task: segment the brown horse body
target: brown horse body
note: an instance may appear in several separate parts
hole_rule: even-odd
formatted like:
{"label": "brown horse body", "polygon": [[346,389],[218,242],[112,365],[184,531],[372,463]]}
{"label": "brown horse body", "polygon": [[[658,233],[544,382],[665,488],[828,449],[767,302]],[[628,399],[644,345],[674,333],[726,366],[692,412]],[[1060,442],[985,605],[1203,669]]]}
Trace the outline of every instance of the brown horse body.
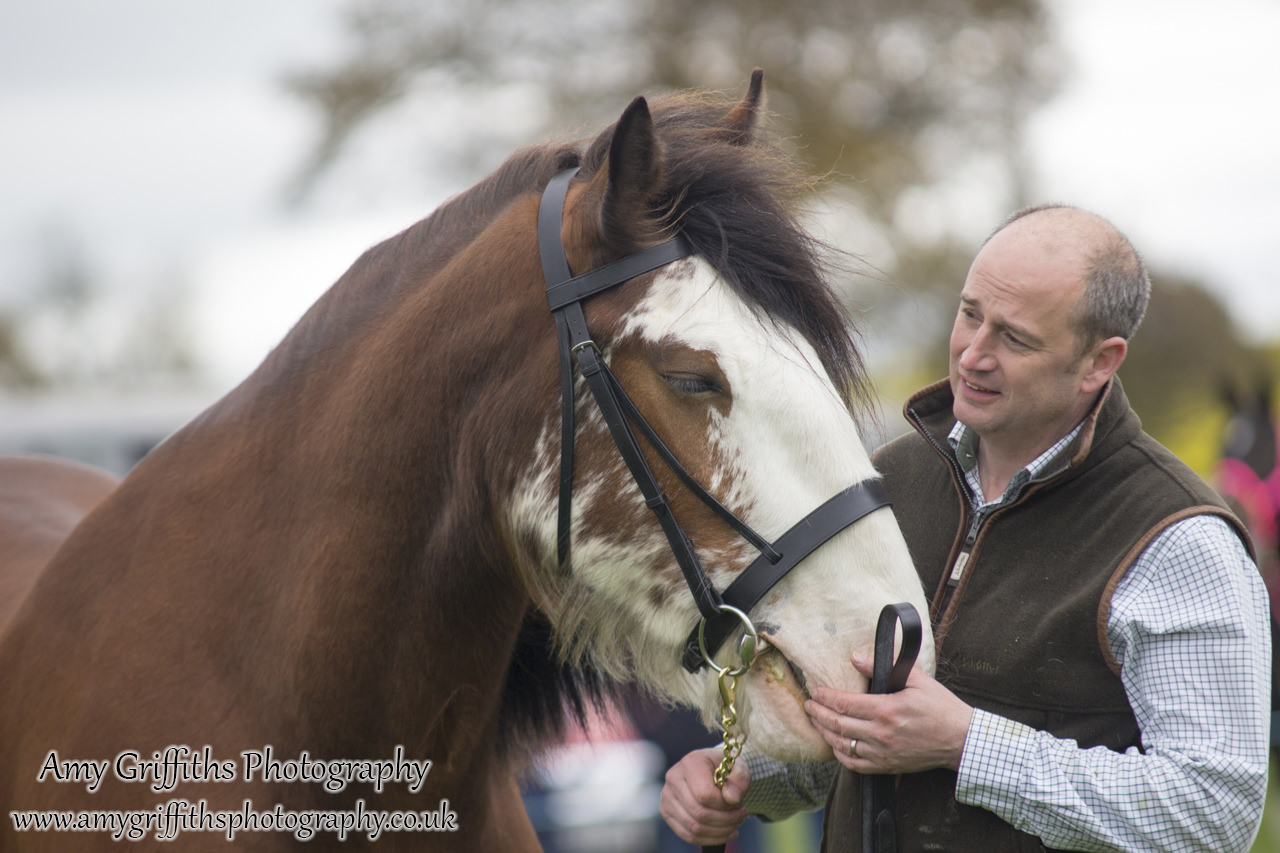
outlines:
{"label": "brown horse body", "polygon": [[[3,572],[25,600],[0,634],[0,849],[11,851],[110,848],[110,833],[17,832],[10,811],[156,811],[175,798],[218,812],[413,811],[446,831],[385,831],[376,849],[537,850],[512,772],[564,726],[564,713],[592,696],[601,669],[645,668],[635,650],[598,666],[588,638],[603,595],[574,558],[575,579],[556,563],[554,538],[540,523],[555,510],[546,437],[558,411],[557,356],[532,226],[542,186],[566,165],[582,164],[565,214],[564,245],[574,269],[592,269],[656,238],[668,216],[710,233],[723,226],[678,206],[682,199],[713,207],[716,200],[677,180],[679,151],[705,151],[691,174],[747,155],[759,87],[734,111],[676,100],[650,118],[643,102],[590,145],[530,149],[426,220],[365,254],[243,384],[149,454],[117,488],[105,480],[42,534],[16,516],[16,481],[5,482]],[[602,342],[614,337],[614,367],[652,423],[704,483],[730,462],[705,442],[709,427],[746,402],[688,387],[687,377],[715,358],[670,339],[657,347],[621,334],[632,306],[646,291],[643,281],[593,299],[587,313]],[[589,420],[581,427],[574,537],[617,549],[652,540],[655,526],[632,493],[603,429]],[[755,301],[762,316],[784,303],[782,322],[810,341],[841,392],[859,374],[824,291]],[[635,585],[638,615],[618,616],[618,631],[653,612],[674,625],[662,654],[677,658],[679,638],[697,618],[666,548],[649,548]],[[388,760],[397,754],[432,762],[422,789],[354,781],[337,791],[286,775],[302,759]],[[679,517],[707,558],[724,562],[717,583],[746,564],[733,537],[665,472],[661,475]],[[231,778],[192,758],[173,787],[127,777],[135,762],[161,759],[170,746],[221,762]],[[753,187],[751,175],[772,166],[747,160],[720,177],[757,208],[782,179]],[[918,595],[902,578],[915,577],[890,519],[883,560],[906,565],[887,586],[886,601]],[[300,843],[286,825],[235,835],[245,849],[278,849]],[[182,832],[179,849],[224,849],[227,834],[211,825]],[[269,749],[283,764],[283,778],[245,777],[247,755]],[[34,585],[18,566],[44,563],[77,516],[102,501],[69,533]],[[520,494],[537,495],[536,524],[511,508]],[[352,846],[375,843],[363,825],[347,835]],[[89,761],[108,767],[100,787],[91,788]],[[715,695],[706,676],[678,689]],[[775,652],[775,681],[793,677]],[[786,256],[773,259],[778,270],[804,266]],[[153,823],[142,834],[152,844],[165,828]],[[727,480],[718,488],[727,503],[734,498]]]}
{"label": "brown horse body", "polygon": [[[519,259],[482,238],[463,252],[475,255],[470,278],[424,291],[409,286],[427,271],[378,265],[377,248],[359,269],[361,278],[382,278],[376,298],[358,288],[335,288],[249,381],[146,457],[105,504],[70,535],[0,646],[0,802],[25,809],[149,809],[158,799],[147,785],[108,779],[95,794],[79,784],[35,780],[51,749],[63,760],[111,759],[131,749],[145,758],[172,745],[209,746],[218,761],[270,745],[279,757],[388,758],[399,745],[409,757],[433,760],[427,786],[419,797],[391,785],[378,800],[379,809],[436,807],[442,798],[461,817],[458,834],[444,840],[449,849],[516,850],[537,846],[511,774],[495,774],[506,662],[513,658],[529,595],[509,570],[508,544],[488,517],[488,492],[513,487],[485,444],[532,449],[537,426],[525,417],[555,386],[552,372],[541,389],[517,365],[555,362],[554,336],[525,322],[539,313],[536,289],[520,304],[487,315],[484,327],[457,328],[475,305],[510,305],[503,286],[522,262],[521,279],[537,278],[536,254]],[[281,802],[287,809],[350,809],[360,785],[334,796],[313,783],[182,785],[180,795],[228,810],[249,798],[260,810]],[[12,835],[18,849],[60,849],[67,839],[59,833]],[[222,849],[226,839],[216,833],[184,834],[183,849]],[[384,835],[378,849],[420,846],[423,835]],[[358,332],[337,343],[325,332],[362,314]],[[270,848],[291,835],[242,835],[242,843]],[[449,442],[424,443],[420,436],[453,436]],[[462,622],[438,614],[470,614]]]}
{"label": "brown horse body", "polygon": [[49,456],[0,457],[0,568],[0,628],[7,624],[43,568],[74,527],[117,486],[119,479],[94,468]]}

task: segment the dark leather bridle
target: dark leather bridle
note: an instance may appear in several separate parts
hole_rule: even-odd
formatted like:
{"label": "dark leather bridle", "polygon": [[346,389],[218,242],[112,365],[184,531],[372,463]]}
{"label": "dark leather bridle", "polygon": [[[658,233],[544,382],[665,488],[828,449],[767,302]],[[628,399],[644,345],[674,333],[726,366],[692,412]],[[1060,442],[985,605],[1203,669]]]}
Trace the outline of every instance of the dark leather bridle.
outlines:
{"label": "dark leather bridle", "polygon": [[[587,327],[582,302],[593,295],[695,253],[683,234],[576,277],[570,269],[561,241],[564,201],[576,167],[558,173],[544,189],[538,215],[538,241],[549,306],[555,320],[560,351],[562,418],[558,516],[558,556],[563,565],[569,558],[574,442],[574,392],[573,363],[575,358],[617,446],[646,502],[658,519],[702,617],[706,652],[699,651],[699,626],[692,631],[681,662],[689,672],[697,672],[745,619],[753,606],[798,563],[844,528],[890,503],[878,478],[853,485],[825,502],[772,543],[751,528],[696,482],[642,416],[606,364]],[[682,483],[696,496],[761,553],[723,592],[717,591],[698,560],[693,545],[675,519],[670,506],[642,452],[632,424]]]}
{"label": "dark leather bridle", "polygon": [[[573,362],[575,357],[619,450],[646,502],[659,521],[702,616],[686,643],[682,664],[692,673],[709,664],[720,673],[722,695],[726,670],[711,659],[736,628],[743,627],[751,648],[740,648],[742,671],[751,665],[757,635],[748,615],[755,604],[797,564],[840,531],[874,511],[890,503],[878,478],[855,484],[826,501],[771,544],[696,482],[641,415],[605,362],[587,327],[582,302],[590,296],[695,253],[682,234],[576,277],[570,270],[560,237],[564,203],[570,181],[579,170],[572,168],[555,175],[543,192],[538,215],[538,241],[549,306],[555,320],[560,351],[562,415],[557,547],[561,565],[569,559],[574,441],[574,399]],[[645,458],[630,424],[636,427],[667,466],[689,490],[761,553],[721,594],[707,576]],[[886,605],[880,616],[875,643],[875,669],[869,692],[886,693],[902,689],[920,647],[921,625],[917,611],[910,604]],[[893,776],[876,776],[863,789],[863,849],[869,853],[891,853],[896,849],[893,818]],[[902,652],[894,662],[895,625],[902,623]],[[723,851],[723,846],[703,847],[703,851]]]}

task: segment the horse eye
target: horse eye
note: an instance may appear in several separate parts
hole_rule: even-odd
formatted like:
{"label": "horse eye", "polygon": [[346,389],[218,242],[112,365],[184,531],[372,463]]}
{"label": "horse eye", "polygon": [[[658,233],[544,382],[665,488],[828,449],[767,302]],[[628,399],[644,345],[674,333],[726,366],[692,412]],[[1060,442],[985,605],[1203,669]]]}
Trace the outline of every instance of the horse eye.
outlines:
{"label": "horse eye", "polygon": [[722,389],[708,378],[701,376],[689,374],[663,374],[663,379],[678,393],[692,395],[714,393],[719,393]]}

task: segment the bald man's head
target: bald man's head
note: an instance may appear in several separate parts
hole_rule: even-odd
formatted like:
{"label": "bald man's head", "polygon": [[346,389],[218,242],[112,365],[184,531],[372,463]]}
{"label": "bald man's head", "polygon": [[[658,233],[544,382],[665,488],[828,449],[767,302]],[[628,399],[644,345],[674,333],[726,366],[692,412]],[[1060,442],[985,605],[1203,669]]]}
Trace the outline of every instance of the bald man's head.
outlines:
{"label": "bald man's head", "polygon": [[1011,215],[987,239],[987,244],[998,235],[1016,229],[1020,237],[1034,241],[1037,250],[1048,254],[1069,256],[1078,262],[1084,286],[1082,297],[1076,302],[1072,318],[1082,351],[1111,336],[1130,340],[1144,317],[1150,292],[1150,282],[1141,256],[1126,237],[1106,219],[1083,209],[1061,204],[1047,204],[1022,209]]}

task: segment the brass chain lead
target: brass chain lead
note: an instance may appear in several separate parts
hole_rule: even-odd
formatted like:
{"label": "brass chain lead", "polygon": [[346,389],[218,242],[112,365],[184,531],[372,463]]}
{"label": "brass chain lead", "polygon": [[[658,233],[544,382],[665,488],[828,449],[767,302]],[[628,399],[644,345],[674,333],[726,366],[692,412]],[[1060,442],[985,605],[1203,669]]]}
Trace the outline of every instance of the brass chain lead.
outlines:
{"label": "brass chain lead", "polygon": [[712,777],[717,788],[723,788],[745,743],[746,735],[733,730],[737,723],[737,712],[735,702],[738,675],[730,670],[724,669],[719,672],[719,687],[722,701],[723,757]]}
{"label": "brass chain lead", "polygon": [[730,605],[721,603],[718,608],[723,612],[735,615],[742,622],[743,634],[737,648],[740,665],[735,668],[720,665],[709,655],[705,642],[706,617],[700,622],[698,630],[698,645],[704,661],[718,673],[718,682],[722,708],[721,724],[723,731],[723,758],[713,774],[713,781],[718,788],[723,788],[746,741],[746,734],[734,731],[738,718],[735,701],[738,678],[752,666],[761,648],[761,640],[755,627],[746,613]]}

